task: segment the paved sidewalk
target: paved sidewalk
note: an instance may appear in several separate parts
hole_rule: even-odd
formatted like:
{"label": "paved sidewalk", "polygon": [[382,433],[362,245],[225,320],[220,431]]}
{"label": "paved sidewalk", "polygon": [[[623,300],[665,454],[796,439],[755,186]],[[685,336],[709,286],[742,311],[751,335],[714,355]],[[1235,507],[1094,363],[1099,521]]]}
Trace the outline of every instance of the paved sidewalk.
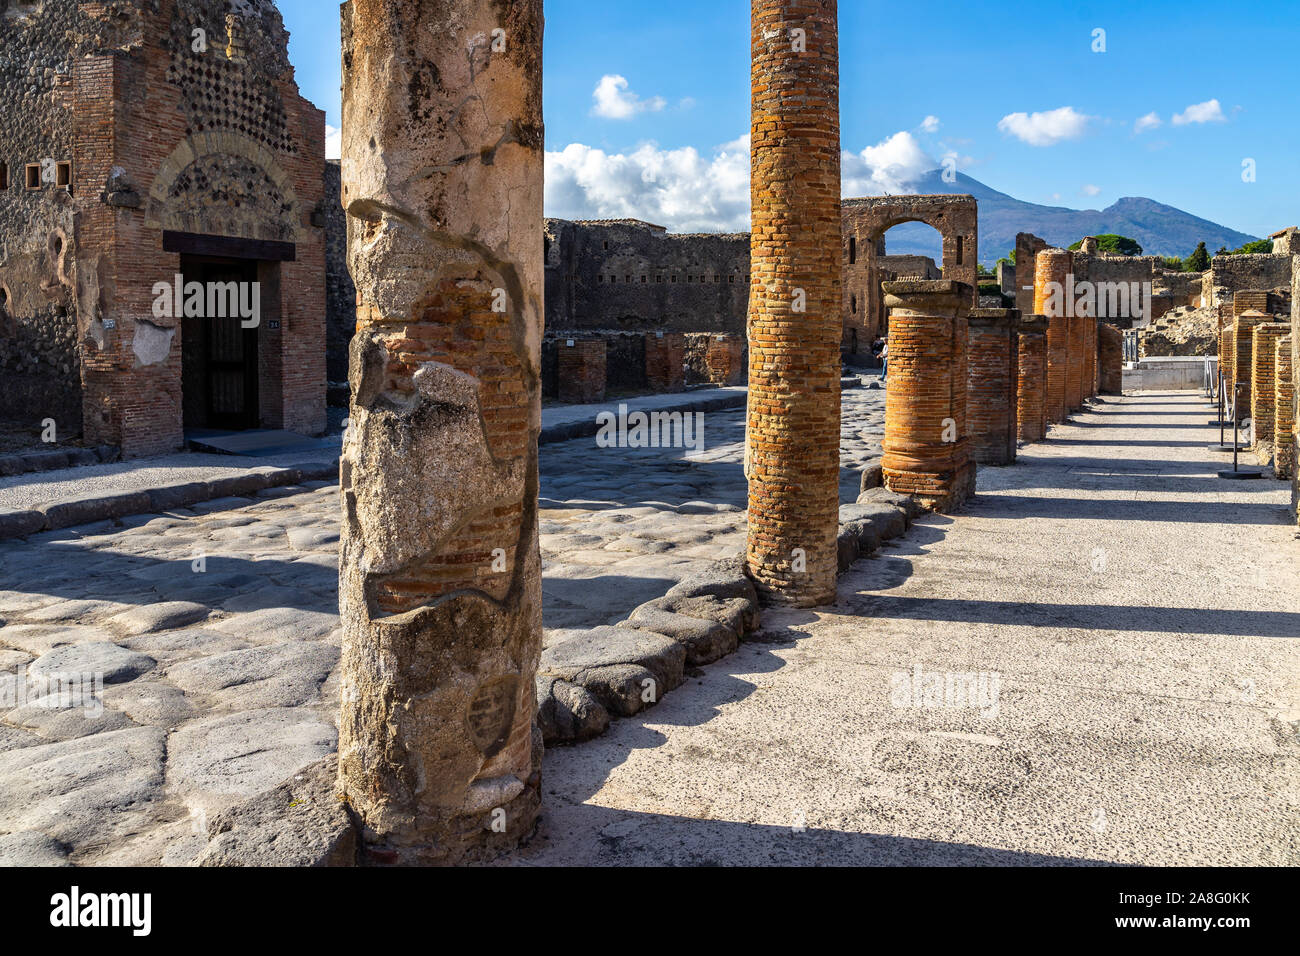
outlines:
{"label": "paved sidewalk", "polygon": [[[1108,399],[1028,449],[1014,468],[981,468],[979,496],[961,516],[924,518],[903,540],[842,576],[838,604],[820,611],[768,611],[760,641],[697,673],[690,685],[636,718],[619,721],[598,741],[549,751],[544,766],[545,819],[537,837],[513,862],[528,864],[1246,864],[1297,865],[1300,858],[1300,550],[1280,481],[1230,483],[1213,476],[1225,458],[1208,451],[1207,405],[1195,395],[1162,393]],[[971,696],[947,696],[949,674],[972,674]]]}

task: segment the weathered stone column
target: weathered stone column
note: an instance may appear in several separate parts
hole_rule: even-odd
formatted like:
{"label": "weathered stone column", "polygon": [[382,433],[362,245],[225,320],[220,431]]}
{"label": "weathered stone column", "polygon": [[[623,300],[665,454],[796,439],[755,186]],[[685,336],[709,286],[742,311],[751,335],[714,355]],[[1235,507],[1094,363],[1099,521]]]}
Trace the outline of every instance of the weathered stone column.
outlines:
{"label": "weathered stone column", "polygon": [[1292,330],[1288,324],[1270,322],[1254,327],[1252,339],[1252,355],[1251,417],[1253,424],[1253,438],[1255,443],[1273,443],[1276,432],[1276,418],[1277,378],[1276,374],[1277,342]]}
{"label": "weathered stone column", "polygon": [[1049,249],[1039,252],[1035,260],[1034,295],[1034,313],[1048,318],[1047,340],[1047,387],[1046,410],[1048,423],[1063,422],[1067,416],[1066,395],[1066,376],[1068,361],[1069,328],[1064,305],[1065,300],[1064,291],[1072,266],[1072,256],[1068,250]]}
{"label": "weathered stone column", "polygon": [[975,492],[976,466],[972,459],[967,416],[967,352],[970,287],[952,280],[905,280],[883,284],[886,307],[891,310],[889,372],[882,463],[884,485],[893,491],[914,496],[924,505],[942,513],[956,509]]}
{"label": "weathered stone column", "polygon": [[1017,412],[1018,436],[1021,441],[1034,442],[1042,440],[1046,433],[1046,338],[1048,322],[1044,316],[1030,315],[1022,318],[1019,325],[1018,344],[1018,365]]}
{"label": "weathered stone column", "polygon": [[969,318],[968,359],[968,404],[967,411],[973,458],[979,464],[1006,465],[1015,463],[1017,447],[1018,346],[1016,330],[1020,313],[1012,308],[973,309]]}
{"label": "weathered stone column", "polygon": [[749,481],[748,568],[764,597],[774,602],[811,606],[832,601],[836,592],[840,423],[841,235],[838,35],[836,0],[752,0],[751,289],[749,308],[749,393],[746,472]]}
{"label": "weathered stone column", "polygon": [[348,214],[350,264],[358,295],[358,328],[351,347],[352,406],[340,471],[344,512],[339,584],[343,637],[340,782],[374,864],[440,864],[472,860],[508,847],[532,830],[539,806],[541,738],[535,727],[534,678],[541,647],[541,601],[537,511],[543,268],[542,0],[465,0],[454,5],[416,0],[350,0],[343,12],[343,202]]}

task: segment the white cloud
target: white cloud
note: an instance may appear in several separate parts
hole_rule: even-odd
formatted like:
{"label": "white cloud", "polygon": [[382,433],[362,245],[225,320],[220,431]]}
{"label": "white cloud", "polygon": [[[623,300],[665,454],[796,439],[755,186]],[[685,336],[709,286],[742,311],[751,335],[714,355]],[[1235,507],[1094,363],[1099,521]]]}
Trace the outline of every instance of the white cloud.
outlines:
{"label": "white cloud", "polygon": [[867,147],[858,154],[846,152],[842,153],[842,192],[845,197],[854,197],[885,194],[901,194],[916,191],[911,185],[928,171],[938,168],[941,164],[926,153],[910,132],[901,131],[872,147]]}
{"label": "white cloud", "polygon": [[1050,146],[1068,139],[1077,139],[1085,133],[1091,117],[1080,113],[1070,106],[1029,114],[1022,112],[1009,114],[999,121],[998,129],[1036,147]]}
{"label": "white cloud", "polygon": [[1202,103],[1191,105],[1184,112],[1174,114],[1172,121],[1173,125],[1178,126],[1211,122],[1225,122],[1226,118],[1217,99],[1212,99]]}
{"label": "white cloud", "polygon": [[693,148],[666,150],[647,142],[628,154],[608,152],[576,143],[546,155],[546,215],[564,218],[637,218],[657,223],[677,232],[742,232],[749,229],[749,140],[747,135],[715,149],[711,157],[702,156]]}
{"label": "white cloud", "polygon": [[341,159],[341,129],[327,125],[325,130],[326,134],[325,141],[325,159]]}
{"label": "white cloud", "polygon": [[1158,128],[1162,125],[1162,121],[1157,112],[1153,111],[1137,119],[1135,123],[1134,132],[1139,134],[1145,131]]}
{"label": "white cloud", "polygon": [[921,130],[927,133],[933,133],[937,131],[941,125],[938,117],[931,115],[927,115],[920,125]]}
{"label": "white cloud", "polygon": [[598,83],[593,92],[594,105],[592,111],[592,115],[610,119],[629,119],[638,113],[646,111],[656,112],[664,109],[666,102],[663,98],[656,96],[644,101],[636,94],[628,90],[628,80],[620,75],[604,75]]}
{"label": "white cloud", "polygon": [[1101,188],[1092,184],[1087,184],[1082,187],[1082,193],[1091,197],[1096,196],[1102,192]]}

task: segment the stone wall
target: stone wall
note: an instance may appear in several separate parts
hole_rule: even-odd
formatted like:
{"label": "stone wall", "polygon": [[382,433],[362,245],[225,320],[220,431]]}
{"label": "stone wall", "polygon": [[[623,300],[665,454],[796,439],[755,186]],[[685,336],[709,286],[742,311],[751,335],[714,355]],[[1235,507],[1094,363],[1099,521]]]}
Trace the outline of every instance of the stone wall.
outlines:
{"label": "stone wall", "polygon": [[[71,190],[57,185],[58,163],[71,161],[73,149],[70,49],[64,34],[79,20],[77,0],[48,0],[43,4],[10,4],[0,17],[0,81],[9,95],[0,117],[0,158],[5,186],[0,192],[0,383],[0,420],[38,430],[44,418],[54,419],[60,439],[77,435],[82,427],[81,390],[73,280],[75,255],[74,204]],[[27,189],[27,165],[37,166],[38,188]]]}
{"label": "stone wall", "polygon": [[1293,280],[1292,257],[1285,255],[1253,254],[1245,255],[1215,256],[1212,260],[1205,291],[1213,291],[1215,304],[1240,290],[1267,290],[1290,288]]}
{"label": "stone wall", "polygon": [[325,163],[325,177],[321,207],[325,233],[325,285],[327,364],[327,377],[330,382],[346,382],[348,369],[348,346],[355,330],[356,318],[356,290],[346,263],[347,226],[346,217],[341,200],[341,168],[339,160],[330,160]]}

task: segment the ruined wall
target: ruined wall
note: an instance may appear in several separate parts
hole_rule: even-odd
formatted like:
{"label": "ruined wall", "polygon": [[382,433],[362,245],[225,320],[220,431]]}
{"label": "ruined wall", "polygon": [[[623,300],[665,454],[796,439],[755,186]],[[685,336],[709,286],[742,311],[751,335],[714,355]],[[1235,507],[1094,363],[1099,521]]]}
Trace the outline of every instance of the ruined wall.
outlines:
{"label": "ruined wall", "polygon": [[668,234],[664,228],[634,220],[574,222],[550,218],[545,221],[545,250],[546,316],[548,330],[596,330],[600,329],[743,332],[745,325],[749,277],[749,236],[742,234]]}
{"label": "ruined wall", "polygon": [[1224,299],[1230,299],[1232,294],[1240,290],[1265,290],[1290,288],[1293,278],[1292,257],[1287,255],[1254,254],[1246,255],[1215,256],[1211,261],[1211,268],[1204,287],[1205,291],[1213,290],[1215,304]]}
{"label": "ruined wall", "polygon": [[325,282],[327,377],[330,382],[346,382],[348,369],[348,346],[356,326],[356,290],[346,262],[347,229],[345,213],[341,201],[341,166],[339,160],[326,161],[322,206],[325,236]]}
{"label": "ruined wall", "polygon": [[[61,440],[81,431],[81,387],[72,274],[75,254],[74,203],[70,189],[57,185],[58,163],[72,161],[73,126],[69,48],[65,34],[78,19],[77,0],[49,0],[42,4],[0,4],[0,81],[8,97],[0,116],[0,155],[5,189],[0,190],[0,383],[0,420],[39,429],[42,419],[53,418]],[[38,165],[38,188],[27,189],[27,164]]]}
{"label": "ruined wall", "polygon": [[1039,252],[1049,248],[1049,244],[1044,240],[1029,233],[1018,233],[1016,239],[1016,275],[1015,307],[1024,315],[1033,314],[1034,304],[1034,287],[1036,258]]}

